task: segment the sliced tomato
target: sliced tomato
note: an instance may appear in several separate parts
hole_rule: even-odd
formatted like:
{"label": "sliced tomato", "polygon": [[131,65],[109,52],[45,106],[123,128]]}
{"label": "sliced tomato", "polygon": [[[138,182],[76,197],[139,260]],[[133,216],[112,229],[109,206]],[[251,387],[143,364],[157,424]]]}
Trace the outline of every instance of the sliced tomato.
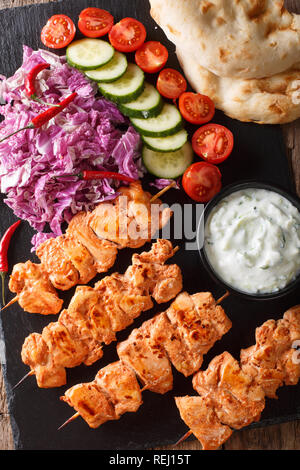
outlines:
{"label": "sliced tomato", "polygon": [[161,71],[158,78],[157,83],[157,88],[161,95],[167,98],[175,100],[184,92],[186,91],[187,87],[187,83],[185,79],[181,73],[174,69],[166,68]]}
{"label": "sliced tomato", "polygon": [[216,166],[206,162],[198,162],[191,165],[185,172],[183,176],[182,183],[184,189],[187,194],[195,201],[204,203],[210,201],[221,189],[222,185],[221,180],[222,176],[220,170]]}
{"label": "sliced tomato", "polygon": [[111,29],[114,23],[114,19],[112,15],[108,11],[98,8],[89,7],[85,9],[81,12],[79,16],[78,27],[81,32],[86,36],[91,38],[95,38],[103,36],[108,33]]}
{"label": "sliced tomato", "polygon": [[165,65],[168,59],[168,52],[165,46],[163,46],[160,42],[156,41],[148,41],[141,46],[135,53],[135,60],[137,64],[141,69],[147,73],[155,73],[161,70]]}
{"label": "sliced tomato", "polygon": [[232,153],[234,142],[234,138],[232,132],[225,127],[217,124],[210,123],[198,129],[194,134],[192,140],[192,144],[194,152],[205,160],[211,163],[218,164],[224,161]]}
{"label": "sliced tomato", "polygon": [[118,23],[113,26],[109,33],[109,39],[112,46],[116,49],[121,52],[131,52],[135,51],[141,47],[144,42],[146,38],[146,30],[143,24],[137,20],[133,18],[124,18]]}
{"label": "sliced tomato", "polygon": [[74,38],[76,32],[76,28],[72,20],[67,16],[62,14],[58,14],[51,17],[43,28],[41,34],[41,40],[45,46],[49,48],[58,49],[66,47]]}
{"label": "sliced tomato", "polygon": [[215,107],[213,101],[207,96],[197,93],[188,92],[181,94],[179,100],[179,108],[182,115],[185,120],[193,124],[204,124],[210,121],[213,117],[215,113]]}

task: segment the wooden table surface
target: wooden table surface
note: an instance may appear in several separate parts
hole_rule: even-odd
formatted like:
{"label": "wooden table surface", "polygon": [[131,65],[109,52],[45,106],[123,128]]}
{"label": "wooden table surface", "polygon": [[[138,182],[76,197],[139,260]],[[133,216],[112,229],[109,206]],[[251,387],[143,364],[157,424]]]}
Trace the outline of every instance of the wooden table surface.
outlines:
{"label": "wooden table surface", "polygon": [[[255,449],[266,450],[300,450],[300,420],[288,423],[282,424],[259,429],[247,430],[236,432],[223,447],[224,450],[251,450]],[[291,124],[283,126],[286,144],[287,154],[294,176],[296,189],[300,197],[300,120]],[[14,449],[9,416],[5,396],[5,389],[0,368],[0,450]],[[52,0],[0,0],[0,9],[22,6],[30,4],[43,3],[47,3]],[[198,441],[188,441],[176,447],[177,450],[191,450],[200,449],[201,447]],[[300,13],[300,0],[286,0],[286,6],[292,11]],[[171,446],[166,449],[172,449]]]}

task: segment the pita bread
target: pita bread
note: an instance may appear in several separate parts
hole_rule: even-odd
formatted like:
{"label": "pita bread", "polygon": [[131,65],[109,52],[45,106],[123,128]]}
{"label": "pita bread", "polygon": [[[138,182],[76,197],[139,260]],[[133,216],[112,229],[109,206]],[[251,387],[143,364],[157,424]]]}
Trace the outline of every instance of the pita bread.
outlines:
{"label": "pita bread", "polygon": [[285,9],[283,0],[150,0],[152,17],[162,28],[169,39],[181,50],[185,48],[193,59],[201,66],[220,77],[253,78],[261,78],[271,76],[300,65],[300,15],[292,14]]}
{"label": "pita bread", "polygon": [[194,60],[186,49],[181,48],[177,48],[177,55],[186,76],[192,87],[198,92],[209,96],[214,102],[217,108],[222,110],[230,117],[243,121],[253,121],[258,123],[275,124],[281,124],[293,121],[300,117],[300,67],[278,74],[268,78],[256,79],[222,78],[205,69]]}

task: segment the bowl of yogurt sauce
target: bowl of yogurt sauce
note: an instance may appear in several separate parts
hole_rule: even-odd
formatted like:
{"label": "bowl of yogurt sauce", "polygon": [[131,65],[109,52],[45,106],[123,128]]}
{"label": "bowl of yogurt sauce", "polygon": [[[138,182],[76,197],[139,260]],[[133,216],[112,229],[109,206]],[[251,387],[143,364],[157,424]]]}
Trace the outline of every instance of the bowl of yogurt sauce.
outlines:
{"label": "bowl of yogurt sauce", "polygon": [[260,299],[269,299],[282,296],[294,289],[300,280],[300,201],[297,197],[278,187],[271,184],[249,181],[225,187],[206,207],[198,228],[198,243],[202,260],[205,266],[213,278],[228,290],[249,298]]}

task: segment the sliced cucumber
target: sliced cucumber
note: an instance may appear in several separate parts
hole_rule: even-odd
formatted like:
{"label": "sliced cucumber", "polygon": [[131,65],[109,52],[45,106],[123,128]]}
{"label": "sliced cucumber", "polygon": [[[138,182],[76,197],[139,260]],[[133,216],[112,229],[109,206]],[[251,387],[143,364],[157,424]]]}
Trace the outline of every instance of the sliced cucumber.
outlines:
{"label": "sliced cucumber", "polygon": [[85,38],[74,42],[67,48],[66,55],[68,63],[72,66],[82,70],[93,70],[98,68],[104,65],[109,62],[112,58],[114,54],[114,48],[107,42],[99,39],[95,39]]}
{"label": "sliced cucumber", "polygon": [[193,160],[193,152],[191,144],[187,141],[184,146],[179,150],[175,152],[163,153],[159,152],[155,152],[144,146],[142,154],[143,161],[144,165],[149,172],[159,178],[163,178],[170,179],[176,178],[183,174],[186,169],[190,166]]}
{"label": "sliced cucumber", "polygon": [[128,64],[127,59],[125,55],[121,53],[116,51],[112,59],[105,65],[99,68],[92,70],[86,72],[87,77],[95,81],[108,83],[113,82],[117,80],[123,76],[127,69]]}
{"label": "sliced cucumber", "polygon": [[170,136],[164,137],[150,137],[142,136],[143,141],[148,148],[154,151],[161,152],[171,152],[176,151],[183,147],[183,145],[187,142],[188,136],[187,131],[183,129],[175,134]]}
{"label": "sliced cucumber", "polygon": [[127,116],[135,118],[148,119],[148,118],[157,116],[161,112],[163,105],[163,101],[159,93],[154,86],[147,83],[145,83],[145,87],[143,92],[136,100],[120,105],[120,111]]}
{"label": "sliced cucumber", "polygon": [[98,84],[100,92],[106,97],[112,101],[119,103],[126,103],[132,101],[136,99],[142,94],[144,87],[144,73],[137,65],[133,64],[129,64],[125,73],[121,78],[117,80],[112,83],[104,83]]}
{"label": "sliced cucumber", "polygon": [[145,119],[131,118],[131,122],[138,132],[140,132],[143,136],[158,137],[162,137],[172,135],[178,132],[182,127],[182,118],[177,108],[173,105],[169,104],[165,104],[160,114],[156,117]]}

